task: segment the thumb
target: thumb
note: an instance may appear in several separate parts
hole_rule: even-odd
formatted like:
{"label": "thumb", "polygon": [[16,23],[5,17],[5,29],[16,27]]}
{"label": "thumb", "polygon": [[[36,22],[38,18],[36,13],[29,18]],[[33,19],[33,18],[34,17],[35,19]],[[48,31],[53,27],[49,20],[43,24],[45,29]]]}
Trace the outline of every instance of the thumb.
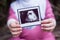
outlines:
{"label": "thumb", "polygon": [[14,26],[19,25],[19,22],[17,21],[14,22],[9,25],[12,27],[16,27]]}
{"label": "thumb", "polygon": [[19,24],[19,22],[17,21],[14,22],[17,24]]}

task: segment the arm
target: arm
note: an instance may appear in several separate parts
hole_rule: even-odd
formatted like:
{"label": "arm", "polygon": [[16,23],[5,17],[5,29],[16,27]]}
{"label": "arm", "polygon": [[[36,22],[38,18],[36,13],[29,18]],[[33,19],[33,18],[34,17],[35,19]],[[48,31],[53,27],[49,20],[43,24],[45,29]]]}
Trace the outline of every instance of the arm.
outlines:
{"label": "arm", "polygon": [[8,26],[12,23],[16,21],[17,21],[17,19],[14,12],[12,8],[9,8],[9,14],[7,24]]}
{"label": "arm", "polygon": [[45,19],[51,18],[55,19],[52,8],[50,3],[49,0],[47,0],[46,6],[46,10]]}
{"label": "arm", "polygon": [[[12,9],[11,7],[9,10],[9,12],[8,23],[8,27],[10,30],[10,31],[12,34],[13,36],[13,32],[11,31],[12,29],[13,28],[9,25],[12,23],[16,22],[17,20],[17,19],[13,10]],[[12,37],[8,40],[24,40],[26,39],[22,39],[19,37]],[[18,30],[16,29],[18,27],[14,28],[17,30],[12,30],[14,31]],[[15,33],[19,35],[16,31]],[[12,26],[14,25],[13,23]],[[19,28],[20,28],[20,27],[19,26]],[[20,32],[20,31],[19,30],[19,32]]]}
{"label": "arm", "polygon": [[55,29],[56,23],[56,21],[52,10],[51,5],[49,2],[49,0],[47,0],[47,1],[46,5],[47,3],[46,7],[46,11],[45,18],[42,22],[42,25],[40,26],[43,26],[42,29],[51,31],[51,30]]}

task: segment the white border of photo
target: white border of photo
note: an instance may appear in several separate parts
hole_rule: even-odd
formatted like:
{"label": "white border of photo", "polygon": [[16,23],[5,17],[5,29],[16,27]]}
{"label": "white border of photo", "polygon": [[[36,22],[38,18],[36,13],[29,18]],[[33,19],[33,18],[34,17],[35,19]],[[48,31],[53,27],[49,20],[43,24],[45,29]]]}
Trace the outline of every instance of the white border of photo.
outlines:
{"label": "white border of photo", "polygon": [[[41,14],[39,6],[34,6],[36,7],[31,7],[19,9],[17,11],[18,15],[18,19],[21,27],[26,27],[30,26],[37,25],[41,24]],[[20,13],[20,11],[31,10],[33,9],[38,9],[39,21],[30,23],[27,23],[21,24]]]}

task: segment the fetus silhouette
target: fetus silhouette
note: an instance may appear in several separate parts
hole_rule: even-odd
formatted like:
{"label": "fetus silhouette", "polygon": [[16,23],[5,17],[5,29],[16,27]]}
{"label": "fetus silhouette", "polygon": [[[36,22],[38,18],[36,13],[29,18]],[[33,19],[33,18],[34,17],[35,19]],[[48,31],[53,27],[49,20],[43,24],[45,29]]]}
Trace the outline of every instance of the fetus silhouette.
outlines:
{"label": "fetus silhouette", "polygon": [[35,11],[29,11],[28,10],[27,15],[26,21],[33,21],[37,20],[37,17],[35,13],[33,12]]}

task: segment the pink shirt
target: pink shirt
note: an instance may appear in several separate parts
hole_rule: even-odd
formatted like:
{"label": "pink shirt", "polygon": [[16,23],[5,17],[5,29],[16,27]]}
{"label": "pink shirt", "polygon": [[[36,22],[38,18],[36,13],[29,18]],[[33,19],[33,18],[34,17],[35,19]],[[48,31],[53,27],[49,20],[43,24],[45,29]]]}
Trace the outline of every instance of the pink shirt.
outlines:
{"label": "pink shirt", "polygon": [[[45,31],[41,30],[41,26],[39,25],[37,26],[33,29],[31,30],[27,29],[23,29],[23,31],[21,35],[20,36],[20,37],[13,38],[13,37],[10,39],[8,40],[55,40],[53,34],[50,32]],[[47,3],[46,8],[45,19],[52,18],[54,18],[54,14],[53,14],[51,6],[48,0]],[[9,14],[9,19],[12,18],[16,19],[17,21],[15,14],[14,15],[14,10],[11,8],[10,7]]]}

